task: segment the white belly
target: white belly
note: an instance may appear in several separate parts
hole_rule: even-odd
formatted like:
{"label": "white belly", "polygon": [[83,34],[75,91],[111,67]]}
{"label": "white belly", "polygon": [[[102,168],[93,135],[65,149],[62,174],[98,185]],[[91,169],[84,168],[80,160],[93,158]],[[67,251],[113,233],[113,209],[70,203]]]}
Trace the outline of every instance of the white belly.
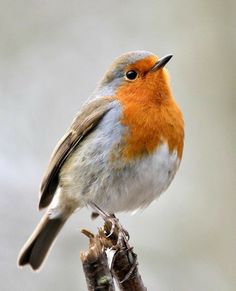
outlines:
{"label": "white belly", "polygon": [[172,181],[179,166],[179,160],[175,151],[170,154],[166,144],[160,147],[152,156],[141,159],[137,161],[130,167],[123,172],[113,176],[111,175],[106,184],[102,187],[105,192],[103,191],[94,196],[94,202],[101,206],[101,208],[113,213],[121,211],[128,211],[146,207],[164,191],[165,191]]}
{"label": "white belly", "polygon": [[67,197],[71,197],[73,201],[77,201],[77,207],[82,207],[86,205],[88,201],[92,201],[105,211],[112,213],[123,211],[133,211],[137,209],[146,207],[164,191],[165,191],[171,182],[179,166],[179,160],[176,151],[170,154],[167,145],[163,143],[153,155],[137,160],[125,167],[115,168],[110,164],[99,164],[99,168],[94,162],[94,165],[83,165],[80,161],[74,165],[75,169],[69,173],[68,172],[62,176],[64,185],[63,190],[63,195]]}

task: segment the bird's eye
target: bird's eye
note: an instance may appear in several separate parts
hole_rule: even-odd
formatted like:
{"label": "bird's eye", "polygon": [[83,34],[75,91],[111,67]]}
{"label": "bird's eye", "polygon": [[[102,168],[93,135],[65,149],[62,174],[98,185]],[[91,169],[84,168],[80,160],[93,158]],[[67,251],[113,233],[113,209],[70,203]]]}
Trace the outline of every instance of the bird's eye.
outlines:
{"label": "bird's eye", "polygon": [[136,71],[132,70],[131,70],[127,72],[126,73],[126,78],[129,80],[135,80],[137,78],[138,74]]}

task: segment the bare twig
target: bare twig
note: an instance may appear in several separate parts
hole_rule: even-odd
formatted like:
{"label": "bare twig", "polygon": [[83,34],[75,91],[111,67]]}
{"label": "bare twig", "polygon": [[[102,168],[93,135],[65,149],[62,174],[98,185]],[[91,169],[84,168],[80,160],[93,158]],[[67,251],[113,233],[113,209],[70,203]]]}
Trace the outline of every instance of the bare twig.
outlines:
{"label": "bare twig", "polygon": [[[112,247],[116,251],[112,261],[111,269],[120,290],[139,291],[143,291],[147,290],[144,285],[141,277],[138,271],[137,255],[133,252],[133,248],[129,246],[129,245],[125,237],[121,236],[120,238],[120,230],[116,227],[111,235],[110,233],[111,229],[111,224],[105,222],[103,229],[99,231],[99,234],[102,239],[104,247]],[[127,234],[128,238],[129,235],[126,230],[121,230]],[[110,234],[108,238],[106,234]]]}
{"label": "bare twig", "polygon": [[90,232],[86,230],[82,230],[82,233],[89,237],[90,241],[89,246],[89,250],[81,252],[81,259],[83,266],[84,273],[86,278],[87,286],[89,291],[99,290],[106,291],[113,291],[115,290],[113,281],[111,273],[109,269],[106,252],[103,246],[99,237],[94,235]]}
{"label": "bare twig", "polygon": [[[112,276],[113,275],[120,290],[125,291],[145,291],[147,290],[144,285],[141,277],[138,271],[137,255],[133,252],[133,248],[129,246],[128,240],[129,236],[128,232],[124,230],[117,219],[118,223],[114,225],[111,221],[105,221],[103,228],[99,229],[98,233],[96,236],[87,230],[82,230],[82,233],[89,237],[90,241],[89,250],[81,253],[81,258],[86,279],[89,291],[96,290],[115,290],[114,287]],[[115,253],[112,260],[111,267],[112,275],[109,269],[105,251],[110,249],[114,250]]]}

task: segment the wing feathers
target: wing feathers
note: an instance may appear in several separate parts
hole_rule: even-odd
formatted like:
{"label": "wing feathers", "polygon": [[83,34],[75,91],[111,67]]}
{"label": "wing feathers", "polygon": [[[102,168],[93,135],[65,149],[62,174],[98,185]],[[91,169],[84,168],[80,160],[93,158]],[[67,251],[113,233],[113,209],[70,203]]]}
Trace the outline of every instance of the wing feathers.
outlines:
{"label": "wing feathers", "polygon": [[58,175],[62,165],[74,149],[79,143],[99,122],[102,118],[111,108],[110,104],[113,99],[109,97],[105,98],[104,97],[95,99],[83,106],[81,110],[75,118],[69,130],[65,135],[59,142],[56,148],[53,153],[46,172],[43,178],[41,185],[41,196],[39,204],[40,209],[45,207],[49,205],[54,195],[56,189],[58,185],[59,179]]}

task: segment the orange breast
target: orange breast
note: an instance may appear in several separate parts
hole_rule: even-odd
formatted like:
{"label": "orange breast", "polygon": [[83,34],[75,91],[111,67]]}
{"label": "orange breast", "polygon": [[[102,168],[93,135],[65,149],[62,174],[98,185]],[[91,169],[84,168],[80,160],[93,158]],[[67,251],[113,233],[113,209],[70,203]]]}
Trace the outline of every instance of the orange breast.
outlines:
{"label": "orange breast", "polygon": [[[123,151],[124,157],[129,160],[138,157],[153,153],[162,142],[167,142],[170,150],[170,152],[177,151],[177,155],[181,159],[183,150],[184,130],[184,124],[181,112],[173,99],[166,79],[165,72],[163,71],[163,76],[158,76],[158,84],[159,88],[156,88],[154,95],[153,86],[158,86],[151,83],[157,80],[146,80],[146,84],[142,79],[137,80],[136,84],[126,84],[118,89],[117,94],[117,98],[123,106],[123,115],[120,122],[129,129],[125,137],[125,145]],[[162,81],[159,79],[164,78]]]}

